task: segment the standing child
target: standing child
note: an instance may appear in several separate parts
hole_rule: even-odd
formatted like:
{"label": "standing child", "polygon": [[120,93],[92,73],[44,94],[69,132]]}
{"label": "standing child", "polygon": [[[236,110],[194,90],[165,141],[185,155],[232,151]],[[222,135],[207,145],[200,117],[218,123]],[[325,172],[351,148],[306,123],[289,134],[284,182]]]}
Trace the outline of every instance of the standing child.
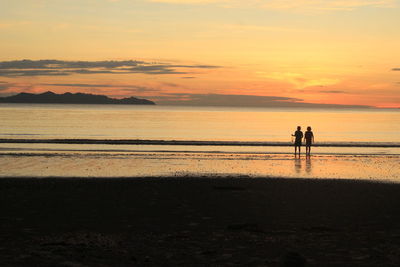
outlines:
{"label": "standing child", "polygon": [[297,153],[297,147],[299,151],[299,156],[300,156],[302,141],[303,136],[303,132],[301,131],[301,127],[299,126],[298,125],[297,130],[292,136],[295,136],[295,140],[294,144],[295,148],[295,157]]}
{"label": "standing child", "polygon": [[307,130],[305,133],[305,137],[304,139],[306,143],[306,155],[310,155],[311,147],[312,143],[314,143],[314,136],[310,126],[309,127],[308,125]]}

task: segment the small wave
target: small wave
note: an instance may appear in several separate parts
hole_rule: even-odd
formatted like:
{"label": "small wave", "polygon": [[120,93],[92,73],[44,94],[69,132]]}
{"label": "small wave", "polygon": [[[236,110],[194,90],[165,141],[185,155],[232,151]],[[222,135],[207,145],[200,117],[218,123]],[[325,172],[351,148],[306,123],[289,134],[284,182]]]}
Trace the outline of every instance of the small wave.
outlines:
{"label": "small wave", "polygon": [[[181,146],[257,146],[274,147],[272,146],[284,147],[293,146],[293,144],[289,142],[256,141],[207,141],[185,140],[154,140],[132,139],[0,139],[0,143],[39,144],[94,144],[117,145],[158,145]],[[400,147],[400,142],[319,142],[312,145],[316,147],[378,147],[395,148]]]}

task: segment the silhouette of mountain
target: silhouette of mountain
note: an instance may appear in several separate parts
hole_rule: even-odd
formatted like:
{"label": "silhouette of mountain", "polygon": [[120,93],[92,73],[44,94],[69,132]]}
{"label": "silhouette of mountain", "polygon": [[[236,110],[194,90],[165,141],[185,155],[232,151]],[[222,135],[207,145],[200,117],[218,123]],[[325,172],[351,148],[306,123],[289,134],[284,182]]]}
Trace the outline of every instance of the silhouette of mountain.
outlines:
{"label": "silhouette of mountain", "polygon": [[110,98],[106,96],[102,95],[97,95],[81,93],[71,93],[57,94],[49,91],[41,94],[21,93],[15,95],[7,97],[0,97],[0,103],[51,103],[74,104],[115,104],[138,105],[155,105],[155,102],[145,99],[141,99],[133,97],[118,99]]}

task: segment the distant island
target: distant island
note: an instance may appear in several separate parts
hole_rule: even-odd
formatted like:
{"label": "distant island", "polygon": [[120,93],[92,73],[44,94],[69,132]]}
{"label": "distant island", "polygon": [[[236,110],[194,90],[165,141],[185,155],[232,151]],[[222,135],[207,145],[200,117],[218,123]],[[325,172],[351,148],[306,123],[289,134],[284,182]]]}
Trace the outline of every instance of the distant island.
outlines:
{"label": "distant island", "polygon": [[57,94],[50,91],[43,93],[39,94],[23,93],[7,97],[0,97],[0,103],[47,103],[70,104],[114,104],[137,105],[155,105],[155,102],[145,99],[141,99],[133,97],[126,98],[120,99],[110,98],[106,96],[102,95],[98,95],[81,93],[71,93]]}

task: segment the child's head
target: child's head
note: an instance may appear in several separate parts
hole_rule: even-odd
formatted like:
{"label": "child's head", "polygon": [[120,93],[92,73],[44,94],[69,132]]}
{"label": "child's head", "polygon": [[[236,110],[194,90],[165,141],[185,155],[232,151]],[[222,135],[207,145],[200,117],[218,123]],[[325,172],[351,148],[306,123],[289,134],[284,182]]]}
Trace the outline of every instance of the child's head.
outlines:
{"label": "child's head", "polygon": [[311,127],[309,125],[307,128],[308,131],[311,131]]}
{"label": "child's head", "polygon": [[297,126],[297,130],[301,130],[301,127],[299,126]]}

